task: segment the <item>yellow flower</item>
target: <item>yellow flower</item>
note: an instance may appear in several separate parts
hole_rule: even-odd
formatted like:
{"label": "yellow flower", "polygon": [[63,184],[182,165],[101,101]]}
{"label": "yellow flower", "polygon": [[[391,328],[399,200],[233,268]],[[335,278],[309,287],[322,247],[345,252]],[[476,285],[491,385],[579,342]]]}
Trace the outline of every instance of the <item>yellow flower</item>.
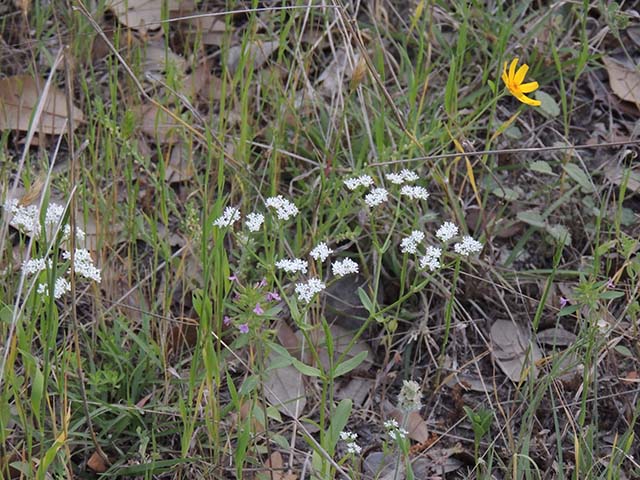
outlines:
{"label": "yellow flower", "polygon": [[530,98],[525,95],[527,93],[531,93],[539,87],[539,83],[535,81],[527,83],[522,83],[529,68],[528,64],[523,64],[516,72],[516,68],[519,59],[517,57],[510,63],[508,74],[507,71],[507,62],[504,63],[502,78],[510,93],[523,103],[533,106],[540,106],[542,102]]}

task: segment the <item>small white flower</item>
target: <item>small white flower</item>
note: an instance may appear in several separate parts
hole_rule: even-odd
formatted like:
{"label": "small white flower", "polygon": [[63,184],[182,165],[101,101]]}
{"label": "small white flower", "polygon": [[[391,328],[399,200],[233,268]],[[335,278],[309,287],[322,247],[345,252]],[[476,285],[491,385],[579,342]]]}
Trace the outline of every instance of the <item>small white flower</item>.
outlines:
{"label": "small white flower", "polygon": [[[76,249],[74,255],[74,272],[86,278],[99,283],[101,282],[101,271],[94,264],[89,251],[85,249]],[[70,252],[66,251],[63,254],[63,258],[67,260],[71,258]]]}
{"label": "small white flower", "polygon": [[388,192],[383,188],[373,188],[365,197],[365,202],[368,206],[372,208],[381,204],[388,200]]}
{"label": "small white flower", "polygon": [[420,410],[422,406],[421,400],[422,394],[419,384],[413,380],[409,381],[405,380],[398,396],[398,405],[401,410],[408,412]]}
{"label": "small white flower", "polygon": [[57,225],[63,217],[64,213],[64,207],[55,203],[51,203],[48,207],[45,214],[45,225]]}
{"label": "small white flower", "polygon": [[404,176],[400,173],[386,173],[385,178],[391,182],[393,184],[403,184],[405,180],[404,181]]}
{"label": "small white flower", "polygon": [[401,195],[405,195],[412,199],[427,200],[430,194],[428,192],[424,187],[418,186],[414,186],[404,185],[401,189]]}
{"label": "small white flower", "polygon": [[39,210],[35,205],[24,206],[20,205],[16,199],[8,200],[4,205],[4,207],[12,216],[10,221],[10,225],[26,234],[37,237],[40,233]]}
{"label": "small white flower", "polygon": [[408,431],[402,428],[397,428],[399,429],[390,430],[387,432],[390,438],[395,441],[400,439],[404,439],[408,433]]}
{"label": "small white flower", "polygon": [[399,185],[403,184],[407,182],[415,181],[419,179],[419,176],[414,172],[407,169],[403,169],[400,173],[389,173],[385,175],[385,178],[394,184]]}
{"label": "small white flower", "polygon": [[297,295],[299,300],[308,303],[312,300],[315,295],[325,289],[326,285],[318,278],[311,278],[305,283],[299,283],[295,285],[295,291]]}
{"label": "small white flower", "polygon": [[460,255],[467,256],[473,253],[477,253],[481,251],[483,246],[481,243],[469,236],[464,236],[461,242],[454,244],[454,251]]}
{"label": "small white flower", "polygon": [[361,453],[362,449],[357,443],[353,442],[347,444],[347,452],[351,454],[358,455]]}
{"label": "small white flower", "polygon": [[417,251],[417,246],[423,241],[424,237],[424,233],[417,230],[411,232],[410,236],[405,238],[401,241],[400,248],[402,253],[408,253],[415,254]]}
{"label": "small white flower", "polygon": [[355,442],[358,436],[357,433],[354,433],[350,431],[342,431],[340,434],[341,441],[342,440],[346,442]]}
{"label": "small white flower", "polygon": [[[55,280],[54,289],[54,298],[59,299],[66,293],[70,291],[71,287],[69,282],[65,279],[60,277]],[[49,296],[49,290],[47,284],[42,283],[38,284],[37,293],[45,296]]]}
{"label": "small white flower", "polygon": [[396,419],[392,419],[385,421],[383,424],[384,428],[388,430],[394,429],[398,429],[399,428],[399,424]]}
{"label": "small white flower", "polygon": [[217,219],[213,222],[213,225],[222,228],[228,227],[232,225],[240,219],[240,213],[238,209],[233,207],[226,207],[222,216]]}
{"label": "small white flower", "polygon": [[275,263],[276,268],[284,270],[289,273],[294,273],[298,272],[307,273],[308,266],[308,262],[301,259],[296,258],[292,259],[282,259]]}
{"label": "small white flower", "polygon": [[248,229],[252,232],[257,232],[260,228],[264,222],[264,215],[257,213],[249,213],[245,222]]}
{"label": "small white flower", "polygon": [[298,208],[293,203],[286,199],[281,195],[276,196],[278,197],[270,197],[265,200],[265,205],[268,207],[275,208],[278,218],[282,220],[287,220],[292,217],[296,216],[299,212]]}
{"label": "small white flower", "polygon": [[450,222],[446,222],[436,231],[436,237],[440,239],[443,242],[447,242],[458,234],[458,227],[454,224]]}
{"label": "small white flower", "polygon": [[350,190],[355,190],[360,186],[369,187],[373,185],[374,183],[373,179],[368,175],[362,175],[358,177],[349,178],[344,181],[345,186]]}
{"label": "small white flower", "polygon": [[442,250],[439,248],[431,246],[428,246],[426,250],[425,256],[421,258],[419,263],[422,270],[428,267],[430,271],[434,271],[442,266],[439,261],[442,255]]}
{"label": "small white flower", "polygon": [[321,242],[315,247],[311,250],[310,255],[314,260],[320,259],[321,262],[324,262],[333,251],[333,250],[329,248],[325,242]]}
{"label": "small white flower", "polygon": [[410,170],[406,169],[401,170],[401,174],[404,178],[404,181],[407,182],[417,181],[420,177],[414,172]]}
{"label": "small white flower", "polygon": [[22,272],[26,275],[31,275],[39,273],[41,271],[46,270],[47,266],[51,267],[51,260],[46,261],[45,258],[38,258],[36,259],[30,259],[23,262],[22,268]]}
{"label": "small white flower", "polygon": [[359,269],[358,264],[349,258],[346,258],[341,261],[337,261],[333,263],[332,268],[333,275],[340,277],[350,274],[354,273],[358,273]]}

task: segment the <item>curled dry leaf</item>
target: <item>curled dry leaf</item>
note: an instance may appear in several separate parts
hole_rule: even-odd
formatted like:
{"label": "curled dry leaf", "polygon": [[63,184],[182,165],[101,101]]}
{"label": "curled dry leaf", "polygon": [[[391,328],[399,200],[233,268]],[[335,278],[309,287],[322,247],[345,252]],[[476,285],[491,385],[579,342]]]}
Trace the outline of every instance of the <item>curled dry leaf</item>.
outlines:
{"label": "curled dry leaf", "polygon": [[[46,80],[39,80],[27,75],[22,75],[0,79],[0,130],[13,130],[28,131],[31,117],[39,102],[43,88]],[[55,135],[61,134],[67,131],[66,121],[69,116],[67,109],[67,99],[64,92],[52,85],[49,90],[39,121],[35,128],[36,132]],[[74,106],[71,113],[75,126],[84,121],[83,112]]]}
{"label": "curled dry leaf", "polygon": [[609,76],[609,80],[611,88],[616,95],[623,100],[634,103],[640,108],[640,72],[637,66],[633,68],[624,65],[618,62],[611,57],[604,56],[603,60]]}
{"label": "curled dry leaf", "polygon": [[504,372],[512,381],[517,382],[529,376],[529,368],[532,368],[533,378],[537,378],[538,370],[536,363],[542,358],[542,354],[536,344],[531,341],[531,335],[521,326],[511,321],[499,320],[492,325],[490,334],[493,347],[492,350],[492,356],[496,362]]}

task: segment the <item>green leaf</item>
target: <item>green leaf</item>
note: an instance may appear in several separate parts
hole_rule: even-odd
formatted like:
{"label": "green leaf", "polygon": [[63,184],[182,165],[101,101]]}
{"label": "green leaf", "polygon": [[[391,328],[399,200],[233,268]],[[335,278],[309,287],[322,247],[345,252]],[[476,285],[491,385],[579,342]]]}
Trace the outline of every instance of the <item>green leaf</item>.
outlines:
{"label": "green leaf", "polygon": [[634,356],[632,352],[625,346],[621,345],[617,345],[614,347],[617,352],[626,357],[633,358]]}
{"label": "green leaf", "polygon": [[614,299],[619,298],[625,295],[625,292],[621,291],[609,290],[603,292],[599,294],[599,298],[605,300],[610,300]]}
{"label": "green leaf", "polygon": [[487,83],[491,91],[495,96],[496,93],[496,85],[494,81],[490,79],[487,79]]}
{"label": "green leaf", "polygon": [[594,191],[593,186],[588,176],[577,164],[568,163],[563,166],[564,171],[578,184],[585,193],[590,193]]}
{"label": "green leaf", "polygon": [[274,352],[288,360],[299,371],[304,375],[315,377],[321,377],[322,373],[319,369],[305,364],[294,357],[282,346],[272,342],[269,342],[269,346]]}
{"label": "green leaf", "polygon": [[520,195],[517,191],[511,188],[507,187],[496,187],[490,192],[494,195],[500,198],[504,199],[508,201],[514,201],[518,199]]}
{"label": "green leaf", "polygon": [[339,364],[335,369],[333,373],[333,377],[334,379],[347,373],[356,368],[364,361],[368,354],[366,350],[359,353],[353,357]]}
{"label": "green leaf", "polygon": [[536,210],[528,210],[522,211],[517,213],[517,219],[532,226],[540,228],[546,228],[546,223],[544,217]]}
{"label": "green leaf", "polygon": [[347,424],[352,408],[352,400],[345,397],[337,406],[332,415],[328,433],[330,444],[327,450],[332,456],[339,438],[340,432],[342,432]]}
{"label": "green leaf", "polygon": [[367,294],[362,287],[358,287],[358,295],[361,302],[365,309],[371,314],[373,313],[374,309],[373,303],[371,301]]}
{"label": "green leaf", "polygon": [[521,131],[517,126],[513,125],[504,130],[504,135],[510,139],[519,140],[523,137],[523,135]]}
{"label": "green leaf", "polygon": [[579,309],[579,305],[569,305],[564,307],[558,312],[558,316],[565,316],[570,315],[574,313]]}
{"label": "green leaf", "polygon": [[536,99],[541,102],[540,108],[544,114],[549,117],[557,117],[560,113],[560,109],[555,99],[548,94],[543,91],[538,90],[535,94]]}
{"label": "green leaf", "polygon": [[546,226],[546,230],[549,235],[557,242],[561,243],[565,246],[569,246],[572,242],[572,238],[568,230],[565,226],[559,224],[555,224]]}
{"label": "green leaf", "polygon": [[539,160],[537,161],[532,162],[529,168],[533,171],[539,173],[541,173],[551,175],[555,175],[550,166],[546,161]]}

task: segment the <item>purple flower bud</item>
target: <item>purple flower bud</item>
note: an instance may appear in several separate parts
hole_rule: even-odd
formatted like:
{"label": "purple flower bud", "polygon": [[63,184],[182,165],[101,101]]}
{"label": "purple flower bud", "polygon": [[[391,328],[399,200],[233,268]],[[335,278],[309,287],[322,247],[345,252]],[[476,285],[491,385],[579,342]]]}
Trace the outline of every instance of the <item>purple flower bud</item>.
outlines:
{"label": "purple flower bud", "polygon": [[257,315],[261,315],[265,312],[264,311],[261,307],[259,303],[258,302],[253,310],[253,312]]}
{"label": "purple flower bud", "polygon": [[241,333],[245,334],[249,332],[249,328],[248,324],[245,323],[243,324],[238,325],[238,329],[240,332]]}

